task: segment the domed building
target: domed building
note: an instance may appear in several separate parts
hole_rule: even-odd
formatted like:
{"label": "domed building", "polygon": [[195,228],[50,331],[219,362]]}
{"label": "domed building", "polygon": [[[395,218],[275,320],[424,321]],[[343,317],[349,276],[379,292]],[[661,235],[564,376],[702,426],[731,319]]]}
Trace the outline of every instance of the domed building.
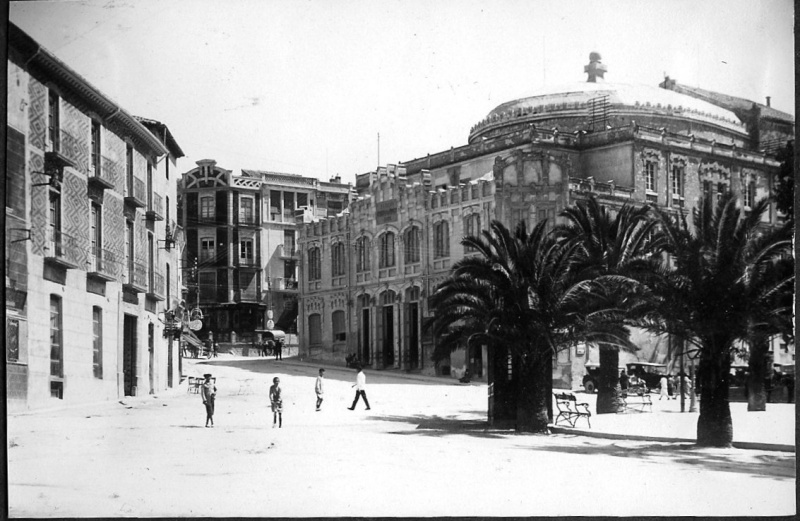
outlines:
{"label": "domed building", "polygon": [[[449,363],[434,364],[430,358],[436,339],[426,335],[420,326],[429,315],[427,298],[446,277],[452,264],[470,253],[459,243],[463,236],[476,234],[495,218],[511,228],[522,219],[531,227],[545,218],[551,227],[561,222],[560,213],[567,207],[592,195],[609,208],[650,203],[678,212],[691,212],[702,196],[732,191],[740,196],[745,208],[771,193],[771,178],[779,165],[772,153],[793,137],[794,118],[766,105],[682,85],[668,78],[659,87],[604,82],[607,69],[596,52],[585,67],[588,81],[543,89],[532,96],[500,104],[470,130],[467,144],[357,176],[358,197],[343,214],[307,224],[300,229],[298,244],[303,258],[300,279],[300,350],[305,356],[344,363],[346,354],[355,354],[370,368],[414,371],[459,377],[468,369],[473,378],[484,379],[491,370],[486,345],[451,354]],[[560,353],[554,367],[554,387],[579,388],[589,350],[581,347]],[[665,356],[669,339],[642,335],[635,340],[654,359]],[[773,204],[763,218],[765,227],[782,220]]]}

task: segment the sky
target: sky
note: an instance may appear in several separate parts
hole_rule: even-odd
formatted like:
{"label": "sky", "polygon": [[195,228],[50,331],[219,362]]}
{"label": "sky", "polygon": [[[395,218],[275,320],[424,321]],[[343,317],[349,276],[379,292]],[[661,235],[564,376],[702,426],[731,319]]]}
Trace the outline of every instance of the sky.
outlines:
{"label": "sky", "polygon": [[199,159],[215,159],[220,166],[238,173],[242,169],[266,170],[329,179],[339,174],[344,182],[354,182],[355,175],[466,144],[470,128],[501,103],[532,95],[538,87],[586,81],[584,70],[590,51],[600,52],[608,69],[605,81],[656,86],[668,75],[681,83],[763,102],[770,95],[772,107],[795,115],[793,0],[540,1],[534,0],[63,0],[10,3],[10,20],[131,114],[165,122],[187,156],[177,162],[180,172],[191,170]]}

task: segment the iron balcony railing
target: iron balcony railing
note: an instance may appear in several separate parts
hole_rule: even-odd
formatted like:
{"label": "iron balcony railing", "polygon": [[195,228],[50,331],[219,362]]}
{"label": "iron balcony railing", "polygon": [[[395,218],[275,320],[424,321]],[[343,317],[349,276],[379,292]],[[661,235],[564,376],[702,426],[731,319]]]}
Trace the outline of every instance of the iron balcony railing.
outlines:
{"label": "iron balcony railing", "polygon": [[162,272],[156,268],[149,271],[148,284],[148,294],[154,297],[163,299],[165,295],[165,278]]}
{"label": "iron balcony railing", "polygon": [[134,177],[129,177],[126,184],[125,201],[127,203],[137,207],[146,207],[146,193],[144,180]]}
{"label": "iron balcony railing", "polygon": [[116,181],[116,163],[104,156],[94,158],[92,167],[90,170],[88,178],[89,182],[105,188],[114,188]]}
{"label": "iron balcony railing", "polygon": [[82,265],[85,257],[85,246],[81,248],[78,239],[55,228],[49,226],[45,257],[58,263],[66,267],[74,268]]}
{"label": "iron balcony railing", "polygon": [[152,192],[148,202],[148,206],[146,214],[146,217],[151,220],[160,221],[164,219],[163,199],[159,193]]}
{"label": "iron balcony railing", "polygon": [[114,280],[120,277],[121,271],[121,267],[114,252],[108,249],[96,247],[92,249],[89,262],[88,272],[97,274],[109,280]]}
{"label": "iron balcony railing", "polygon": [[129,259],[124,283],[131,288],[140,292],[145,292],[148,287],[148,270],[146,265],[142,263],[130,260]]}

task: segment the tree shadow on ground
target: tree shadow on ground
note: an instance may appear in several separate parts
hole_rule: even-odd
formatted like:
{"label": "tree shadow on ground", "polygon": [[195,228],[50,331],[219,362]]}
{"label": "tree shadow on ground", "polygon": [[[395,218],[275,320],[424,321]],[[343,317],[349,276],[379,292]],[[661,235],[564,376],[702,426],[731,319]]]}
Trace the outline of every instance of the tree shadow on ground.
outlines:
{"label": "tree shadow on ground", "polygon": [[[487,420],[475,419],[462,419],[454,417],[449,417],[418,415],[405,416],[391,415],[373,415],[370,419],[390,422],[403,423],[416,426],[415,430],[390,431],[390,434],[405,435],[416,435],[436,437],[441,437],[451,435],[466,435],[475,437],[495,439],[500,438],[504,435],[513,434],[513,431],[505,429],[497,429],[490,426]],[[469,411],[465,413],[479,413],[479,411]]]}
{"label": "tree shadow on ground", "polygon": [[[691,443],[644,442],[605,440],[584,438],[581,443],[576,445],[572,439],[569,444],[563,443],[573,436],[557,434],[546,437],[538,437],[535,446],[526,446],[531,450],[545,452],[568,454],[604,455],[629,459],[633,458],[660,464],[680,465],[690,468],[714,471],[749,474],[755,477],[786,479],[795,479],[795,455],[790,453],[781,453],[767,454],[746,449],[723,449],[699,447]],[[547,442],[552,439],[552,443]]]}

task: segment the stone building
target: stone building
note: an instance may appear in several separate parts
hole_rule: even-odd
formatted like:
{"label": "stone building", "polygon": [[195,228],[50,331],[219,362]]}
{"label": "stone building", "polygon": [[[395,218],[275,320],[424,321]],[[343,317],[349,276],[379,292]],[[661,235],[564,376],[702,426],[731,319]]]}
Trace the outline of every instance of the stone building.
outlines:
{"label": "stone building", "polygon": [[[485,345],[453,353],[449,362],[435,367],[429,359],[435,339],[425,336],[420,324],[430,316],[427,300],[454,262],[470,254],[459,242],[466,235],[476,234],[495,219],[512,228],[521,220],[530,227],[546,218],[550,226],[561,222],[560,213],[567,207],[592,195],[612,210],[626,204],[655,204],[675,212],[690,213],[702,196],[734,191],[747,209],[756,199],[769,195],[778,162],[773,158],[774,145],[792,139],[793,119],[790,115],[750,102],[744,113],[735,98],[684,88],[669,79],[664,88],[604,82],[606,68],[597,53],[591,53],[586,82],[545,88],[529,97],[500,104],[469,131],[468,144],[357,176],[358,197],[346,214],[305,224],[298,232],[302,262],[300,282],[300,352],[306,356],[343,363],[347,354],[357,354],[368,367],[461,376],[468,368],[474,378],[486,378],[491,367]],[[579,387],[589,350],[583,346],[560,353],[554,363],[554,386]],[[669,340],[635,332],[634,339],[652,361],[665,356]],[[773,203],[762,221],[766,227],[782,220]]]}
{"label": "stone building", "polygon": [[186,306],[200,309],[204,326],[197,332],[200,339],[214,338],[225,351],[248,354],[254,341],[288,334],[287,345],[296,345],[297,297],[298,293],[296,231],[298,222],[334,216],[346,208],[351,198],[351,187],[342,183],[338,177],[326,182],[298,175],[255,170],[242,170],[240,175],[219,167],[214,160],[199,160],[196,167],[183,174],[180,186],[181,220],[186,232],[185,266],[189,268],[191,279],[187,284]]}
{"label": "stone building", "polygon": [[180,232],[176,224],[175,162],[183,153],[165,124],[132,116],[16,26],[9,23],[7,84],[6,259],[6,368],[8,409],[13,411],[51,406],[56,402],[77,403],[153,393],[180,384],[179,354],[170,335],[165,335],[165,311],[173,306],[180,295]]}

